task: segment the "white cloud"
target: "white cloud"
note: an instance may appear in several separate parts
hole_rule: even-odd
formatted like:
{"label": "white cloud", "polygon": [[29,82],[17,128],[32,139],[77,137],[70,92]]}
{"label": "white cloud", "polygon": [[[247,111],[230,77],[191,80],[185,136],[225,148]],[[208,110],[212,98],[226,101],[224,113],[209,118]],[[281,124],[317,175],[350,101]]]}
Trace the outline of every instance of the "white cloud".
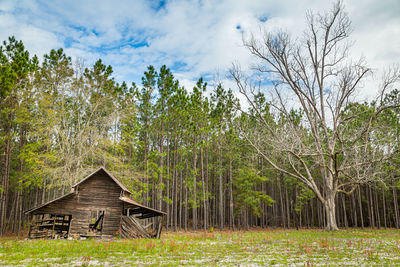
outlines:
{"label": "white cloud", "polygon": [[[43,55],[53,48],[63,47],[69,55],[86,59],[86,64],[92,64],[97,58],[102,58],[105,64],[111,64],[114,68],[117,79],[140,83],[140,77],[150,63],[159,68],[163,63],[172,68],[183,85],[192,86],[201,75],[209,75],[217,71],[223,72],[230,67],[233,61],[239,61],[244,66],[251,61],[250,55],[242,46],[242,33],[258,32],[261,26],[270,29],[278,27],[289,30],[292,34],[300,34],[304,28],[305,13],[307,9],[321,11],[331,9],[331,3],[324,1],[301,0],[297,1],[276,1],[268,0],[238,1],[232,0],[210,1],[192,1],[174,0],[166,1],[165,6],[157,10],[153,8],[154,2],[144,0],[98,1],[59,0],[55,1],[9,1],[3,0],[0,4],[0,39],[4,40],[11,35],[23,40],[28,49],[33,53]],[[352,54],[357,57],[363,54],[371,66],[379,69],[400,61],[400,2],[396,0],[356,0],[352,1],[346,0],[345,4],[353,23],[354,32],[352,36],[356,41]],[[147,42],[148,46],[134,47],[143,42]],[[259,18],[267,18],[267,22],[262,22]],[[374,87],[369,87],[368,92],[374,91]]]}

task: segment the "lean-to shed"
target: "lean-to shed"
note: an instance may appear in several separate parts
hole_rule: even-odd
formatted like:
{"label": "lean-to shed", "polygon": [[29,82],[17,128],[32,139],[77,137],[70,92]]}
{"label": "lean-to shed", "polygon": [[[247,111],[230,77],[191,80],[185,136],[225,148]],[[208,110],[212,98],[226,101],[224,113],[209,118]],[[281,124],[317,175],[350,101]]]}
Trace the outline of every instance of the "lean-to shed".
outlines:
{"label": "lean-to shed", "polygon": [[73,186],[71,192],[61,197],[31,209],[25,212],[30,216],[29,238],[40,238],[95,237],[103,237],[120,236],[124,238],[150,237],[159,238],[161,233],[162,224],[165,213],[145,206],[138,203],[130,198],[131,192],[119,181],[110,173],[106,169],[102,167],[85,178]]}

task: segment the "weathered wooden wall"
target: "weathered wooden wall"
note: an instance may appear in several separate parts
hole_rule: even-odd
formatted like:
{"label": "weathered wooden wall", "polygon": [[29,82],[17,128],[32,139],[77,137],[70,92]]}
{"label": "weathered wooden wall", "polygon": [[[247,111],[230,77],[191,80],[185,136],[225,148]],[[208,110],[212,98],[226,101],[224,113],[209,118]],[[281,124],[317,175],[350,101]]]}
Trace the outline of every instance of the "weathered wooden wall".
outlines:
{"label": "weathered wooden wall", "polygon": [[91,178],[78,185],[77,194],[73,194],[32,212],[35,214],[40,214],[44,213],[55,214],[68,214],[72,215],[70,234],[74,235],[75,234],[86,235],[89,231],[89,227],[91,211],[101,210],[105,211],[102,234],[105,235],[114,235],[119,231],[120,227],[123,204],[119,199],[121,192],[121,188],[103,172],[98,172]]}

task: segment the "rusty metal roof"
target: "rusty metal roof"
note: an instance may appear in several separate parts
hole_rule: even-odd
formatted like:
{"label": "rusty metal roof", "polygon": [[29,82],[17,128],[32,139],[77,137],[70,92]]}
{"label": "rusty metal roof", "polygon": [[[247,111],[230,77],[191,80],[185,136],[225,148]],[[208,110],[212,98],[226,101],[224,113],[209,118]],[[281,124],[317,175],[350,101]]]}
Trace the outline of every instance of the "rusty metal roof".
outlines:
{"label": "rusty metal roof", "polygon": [[149,207],[143,205],[138,203],[135,201],[127,197],[120,197],[119,199],[122,201],[135,206],[150,211],[145,213],[154,213],[160,215],[166,215],[166,213]]}
{"label": "rusty metal roof", "polygon": [[129,193],[132,193],[118,180],[109,172],[103,167],[100,167],[99,169],[89,175],[85,178],[79,182],[72,186],[73,188],[89,179],[97,173],[101,171],[104,171],[119,187],[123,190]]}

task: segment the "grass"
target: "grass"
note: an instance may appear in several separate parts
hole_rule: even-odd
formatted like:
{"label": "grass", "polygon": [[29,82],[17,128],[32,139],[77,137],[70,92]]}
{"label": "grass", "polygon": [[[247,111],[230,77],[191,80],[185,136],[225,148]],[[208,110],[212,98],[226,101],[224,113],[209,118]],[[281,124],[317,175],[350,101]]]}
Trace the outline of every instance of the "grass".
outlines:
{"label": "grass", "polygon": [[320,230],[297,230],[271,229],[263,231],[235,232],[223,232],[165,233],[160,240],[145,239],[101,241],[97,240],[20,240],[13,238],[0,238],[0,265],[23,265],[27,266],[46,265],[84,266],[95,265],[222,265],[226,266],[237,265],[315,266],[320,265],[380,265],[400,266],[400,231],[392,229],[384,230],[360,229],[342,230],[338,232],[327,232]]}

